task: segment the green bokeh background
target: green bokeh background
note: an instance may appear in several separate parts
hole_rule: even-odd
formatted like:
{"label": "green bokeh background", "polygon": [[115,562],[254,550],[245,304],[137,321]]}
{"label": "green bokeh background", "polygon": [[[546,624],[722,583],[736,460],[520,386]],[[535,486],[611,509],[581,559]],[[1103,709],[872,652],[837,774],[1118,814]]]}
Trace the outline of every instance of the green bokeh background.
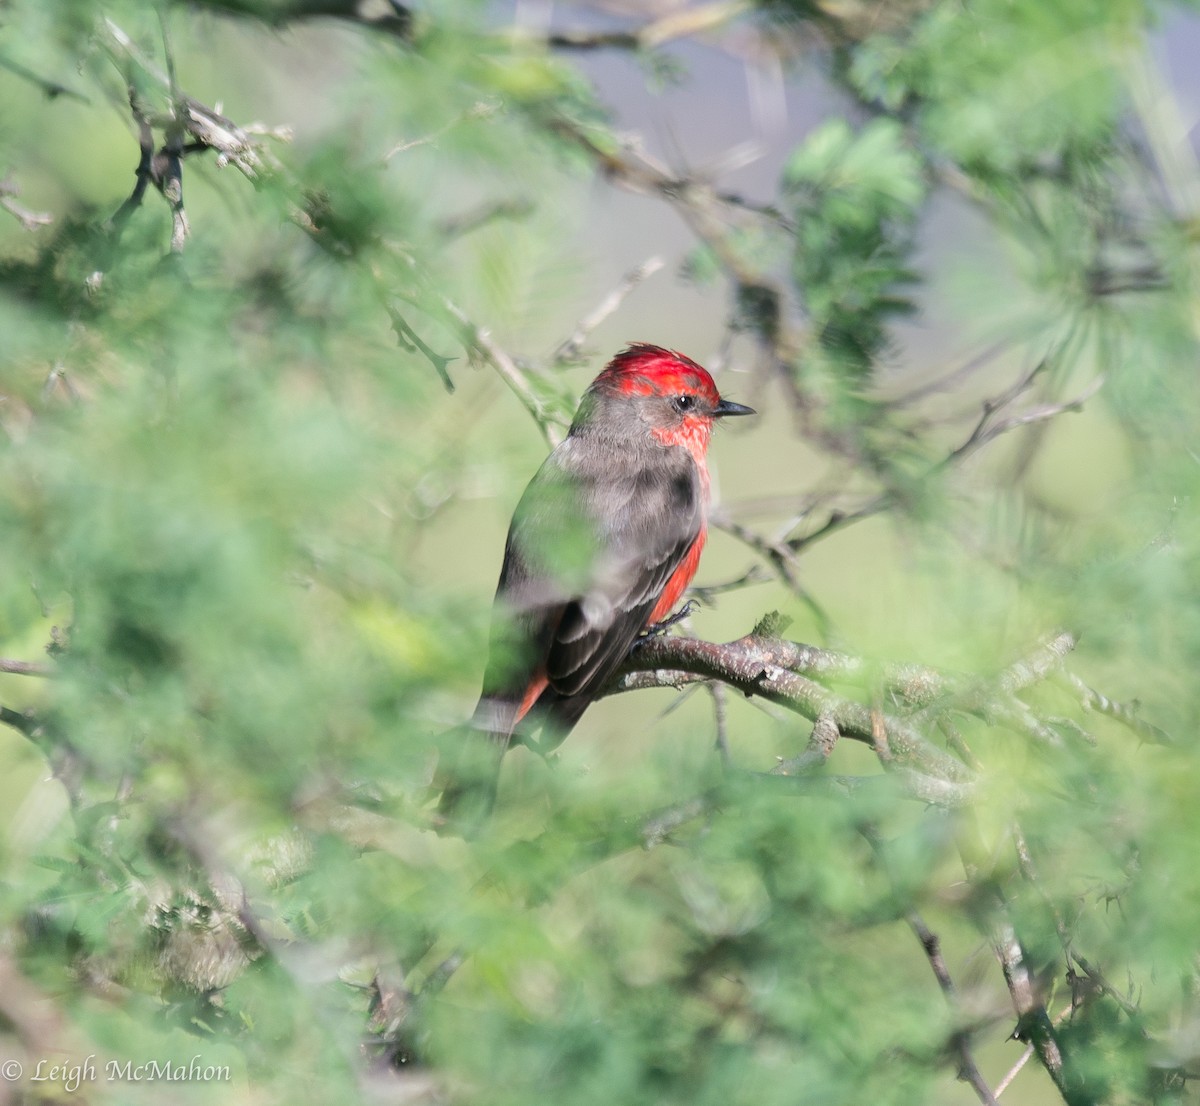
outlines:
{"label": "green bokeh background", "polygon": [[[15,1],[0,7],[0,57],[82,93],[53,99],[11,67],[0,68],[0,150],[26,204],[55,218],[33,233],[0,212],[0,657],[40,660],[56,633],[55,680],[0,674],[0,704],[45,720],[37,741],[0,727],[0,966],[20,983],[0,999],[0,1052],[26,1065],[53,1056],[229,1065],[229,1083],[90,1083],[88,1101],[967,1103],[950,1042],[966,1026],[993,1087],[1023,1051],[989,943],[998,886],[1055,1015],[1071,1001],[1054,914],[1137,1012],[1101,995],[1062,1029],[1092,1102],[1192,1101],[1196,1046],[1196,668],[1199,660],[1194,169],[1191,147],[1156,137],[1183,110],[1153,53],[1165,32],[1198,35],[1193,18],[1143,3],[891,4],[759,4],[737,18],[782,50],[787,126],[762,130],[763,164],[729,184],[775,206],[782,219],[735,245],[791,293],[810,344],[772,362],[751,319],[725,345],[731,288],[661,197],[620,194],[550,122],[641,128],[674,159],[654,106],[696,98],[678,117],[687,142],[728,125],[707,107],[743,97],[726,51],[704,40],[600,59],[523,44],[505,6],[429,4],[410,43],[337,19],[270,25],[286,4],[165,6],[180,88],[237,121],[292,127],[291,142],[265,139],[281,168],[256,186],[208,154],[187,159],[183,179],[193,238],[170,258],[170,212],[152,190],[112,249],[103,226],[132,188],[137,142],[100,20],[112,18],[161,66],[161,27],[150,4]],[[787,795],[731,782],[720,812],[653,850],[630,845],[629,824],[718,780],[710,697],[659,690],[609,698],[591,709],[551,767],[524,749],[509,755],[490,832],[470,843],[433,833],[427,796],[439,734],[470,715],[483,667],[491,598],[511,510],[547,448],[537,424],[446,315],[446,298],[526,365],[543,404],[561,421],[606,356],[629,339],[674,345],[719,368],[723,392],[762,411],[754,425],[722,428],[712,449],[722,503],[746,524],[779,533],[810,490],[894,494],[896,507],[805,550],[801,583],[825,616],[776,580],[722,595],[690,623],[707,640],[737,638],[773,608],[793,619],[788,636],[865,654],[991,675],[1062,626],[1081,636],[1072,669],[1173,735],[1161,748],[1045,689],[1036,703],[1084,723],[1097,739],[1042,746],[979,720],[965,734],[984,767],[970,814],[923,808],[885,787],[841,798]],[[994,395],[1048,354],[1045,404],[1105,381],[1084,409],[1003,437],[961,465],[931,473]],[[733,762],[760,771],[803,748],[809,724],[730,694],[728,724]],[[584,364],[553,365],[553,351],[630,265],[656,252],[670,263],[592,334]],[[882,405],[997,341],[1004,348],[984,369],[899,416]],[[915,907],[939,934],[960,994],[952,1012],[904,920]],[[700,584],[737,578],[756,558],[720,531],[705,554]],[[372,1023],[369,986],[377,975],[410,992],[402,1026]],[[423,355],[396,342],[388,305],[450,362],[451,394]],[[1100,295],[1095,270],[1149,265],[1152,289]],[[1060,1100],[1035,1060],[1007,1092],[1014,1102]],[[0,1086],[0,1102],[61,1101],[64,1087],[53,1081]],[[1036,888],[1021,882],[1009,833],[1018,820],[1042,874]],[[841,742],[829,772],[877,773],[870,750]],[[968,835],[986,850],[991,879],[967,880],[959,851]],[[499,202],[511,211],[463,234],[446,223]],[[302,205],[323,218],[315,240],[295,223]],[[614,18],[583,8],[562,18],[607,28]],[[817,405],[814,424],[795,410],[797,387]]]}

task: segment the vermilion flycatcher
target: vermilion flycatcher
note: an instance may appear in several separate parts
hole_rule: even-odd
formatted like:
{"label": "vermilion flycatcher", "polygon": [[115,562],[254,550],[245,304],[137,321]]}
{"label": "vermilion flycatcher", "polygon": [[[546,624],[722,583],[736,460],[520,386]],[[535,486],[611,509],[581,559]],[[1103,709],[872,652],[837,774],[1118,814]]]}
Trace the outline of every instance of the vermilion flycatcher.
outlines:
{"label": "vermilion flycatcher", "polygon": [[652,345],[635,343],[613,358],[585,393],[566,439],[553,451],[527,487],[511,522],[495,603],[489,660],[471,728],[490,737],[486,749],[459,749],[460,766],[442,792],[442,812],[459,811],[464,796],[473,792],[478,815],[490,810],[499,758],[512,740],[545,725],[551,737],[541,747],[557,745],[611,678],[641,632],[667,618],[694,577],[705,541],[710,485],[705,456],[717,418],[755,413],[751,408],[722,399],[709,372],[686,356]]}

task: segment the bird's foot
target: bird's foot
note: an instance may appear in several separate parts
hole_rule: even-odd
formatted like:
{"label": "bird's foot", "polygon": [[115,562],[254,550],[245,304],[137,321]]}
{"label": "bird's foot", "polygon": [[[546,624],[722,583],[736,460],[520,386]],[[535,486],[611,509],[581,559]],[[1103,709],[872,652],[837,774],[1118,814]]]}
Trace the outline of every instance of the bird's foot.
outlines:
{"label": "bird's foot", "polygon": [[689,617],[700,605],[695,599],[689,599],[683,606],[663,620],[647,626],[638,637],[638,642],[665,634],[672,626]]}

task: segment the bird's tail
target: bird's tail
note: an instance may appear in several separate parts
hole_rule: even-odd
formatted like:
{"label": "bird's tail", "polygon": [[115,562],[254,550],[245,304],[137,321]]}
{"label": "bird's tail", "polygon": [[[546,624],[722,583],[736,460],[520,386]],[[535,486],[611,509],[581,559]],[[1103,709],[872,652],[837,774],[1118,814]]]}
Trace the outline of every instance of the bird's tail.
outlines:
{"label": "bird's tail", "polygon": [[501,761],[510,744],[512,727],[515,723],[515,709],[508,705],[482,699],[470,723],[456,727],[442,736],[435,782],[441,791],[437,811],[442,821],[439,831],[459,834],[465,837],[475,836],[490,816],[495,804]]}

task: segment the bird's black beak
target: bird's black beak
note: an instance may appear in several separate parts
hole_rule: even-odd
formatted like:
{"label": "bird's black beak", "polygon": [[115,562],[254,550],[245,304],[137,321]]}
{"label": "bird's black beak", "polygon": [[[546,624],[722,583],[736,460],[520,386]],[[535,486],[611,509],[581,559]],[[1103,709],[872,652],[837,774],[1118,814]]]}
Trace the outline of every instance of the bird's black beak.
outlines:
{"label": "bird's black beak", "polygon": [[722,399],[717,405],[713,413],[714,417],[753,415],[757,413],[754,409],[728,400]]}

